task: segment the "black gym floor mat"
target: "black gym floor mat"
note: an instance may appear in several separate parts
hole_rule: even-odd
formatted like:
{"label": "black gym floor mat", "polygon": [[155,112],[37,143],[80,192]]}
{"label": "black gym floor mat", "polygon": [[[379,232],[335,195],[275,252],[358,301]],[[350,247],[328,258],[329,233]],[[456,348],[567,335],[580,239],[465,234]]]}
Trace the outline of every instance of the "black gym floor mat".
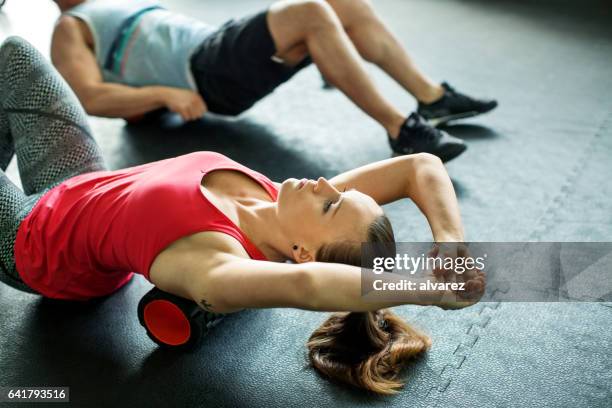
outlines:
{"label": "black gym floor mat", "polygon": [[[359,406],[429,407],[526,406],[608,407],[612,405],[612,309],[609,303],[483,303],[458,311],[444,311],[434,307],[404,306],[396,311],[432,335],[433,349],[406,371],[407,388],[394,398],[374,397],[321,380],[307,365],[304,342],[327,315],[288,309],[247,311],[228,318],[193,353],[179,354],[157,349],[138,324],[135,307],[150,285],[139,277],[112,297],[91,304],[75,306],[41,299],[0,285],[0,386],[54,385],[71,387],[71,402],[76,406],[354,407]],[[498,98],[500,106],[494,113],[447,127],[447,132],[467,140],[468,152],[447,165],[459,196],[468,241],[610,241],[612,237],[612,36],[610,7],[603,2],[536,1],[532,2],[449,0],[380,0],[374,5],[426,73],[438,80],[447,80],[462,91]],[[185,127],[172,120],[148,126],[126,126],[122,120],[91,119],[94,132],[112,168],[129,166],[199,150],[217,150],[280,181],[287,177],[326,176],[391,156],[384,132],[336,91],[323,91],[319,73],[311,66],[239,119],[208,118]],[[215,23],[265,7],[267,1],[179,1],[166,3],[177,10]],[[400,241],[430,240],[428,227],[414,205],[404,202],[386,207]],[[370,70],[386,96],[408,112],[415,108],[414,100],[373,66]],[[0,18],[0,39],[13,32],[28,38],[25,18],[12,18],[21,25],[8,25]]]}

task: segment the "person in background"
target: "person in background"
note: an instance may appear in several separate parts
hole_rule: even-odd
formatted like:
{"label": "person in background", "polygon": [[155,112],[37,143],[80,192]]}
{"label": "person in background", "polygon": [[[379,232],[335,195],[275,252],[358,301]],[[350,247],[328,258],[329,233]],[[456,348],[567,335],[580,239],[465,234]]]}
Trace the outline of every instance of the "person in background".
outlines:
{"label": "person in background", "polygon": [[[433,82],[418,69],[402,46],[378,16],[368,0],[280,0],[259,13],[215,27],[168,10],[155,0],[97,0],[54,0],[62,12],[53,34],[51,55],[54,65],[72,87],[86,110],[90,115],[133,119],[160,109],[167,109],[179,114],[186,120],[197,120],[206,112],[235,116],[247,110],[299,71],[313,62],[325,78],[386,130],[391,148],[396,154],[431,153],[446,161],[458,156],[467,148],[464,142],[433,126],[452,120],[481,114],[496,108],[496,101],[475,99],[457,91],[450,84]],[[389,102],[376,87],[365,69],[363,59],[376,64],[418,100],[418,110],[408,115]]]}

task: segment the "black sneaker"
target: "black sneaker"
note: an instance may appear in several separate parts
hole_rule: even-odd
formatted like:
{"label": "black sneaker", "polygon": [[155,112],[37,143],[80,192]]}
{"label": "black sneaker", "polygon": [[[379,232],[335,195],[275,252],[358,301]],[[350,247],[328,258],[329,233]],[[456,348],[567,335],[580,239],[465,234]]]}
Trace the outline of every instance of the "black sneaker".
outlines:
{"label": "black sneaker", "polygon": [[446,91],[440,100],[430,104],[419,103],[418,108],[418,113],[428,120],[432,126],[438,126],[453,120],[461,119],[476,116],[490,111],[497,107],[497,101],[493,100],[482,100],[473,98],[455,91],[448,83],[444,82],[442,86]]}
{"label": "black sneaker", "polygon": [[389,142],[394,152],[401,155],[419,153],[430,153],[436,155],[444,162],[448,161],[456,157],[465,151],[467,147],[463,141],[429,125],[419,114],[413,112],[401,127],[398,139],[392,139],[389,135]]}

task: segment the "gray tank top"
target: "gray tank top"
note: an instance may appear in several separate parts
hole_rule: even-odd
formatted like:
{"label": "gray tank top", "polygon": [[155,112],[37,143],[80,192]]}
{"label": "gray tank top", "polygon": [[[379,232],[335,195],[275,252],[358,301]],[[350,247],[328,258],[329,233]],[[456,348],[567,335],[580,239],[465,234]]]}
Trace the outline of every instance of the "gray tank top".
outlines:
{"label": "gray tank top", "polygon": [[187,89],[198,90],[190,68],[190,58],[205,38],[213,32],[215,28],[196,20],[165,10],[158,0],[89,0],[69,10],[65,14],[79,18],[87,24],[93,36],[96,59],[105,81],[139,87],[153,85],[159,85]]}

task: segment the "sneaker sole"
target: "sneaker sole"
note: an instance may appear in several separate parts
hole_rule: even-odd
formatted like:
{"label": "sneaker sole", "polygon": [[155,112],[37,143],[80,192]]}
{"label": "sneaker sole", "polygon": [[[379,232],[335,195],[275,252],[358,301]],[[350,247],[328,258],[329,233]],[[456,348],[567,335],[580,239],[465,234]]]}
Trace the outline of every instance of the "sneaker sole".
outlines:
{"label": "sneaker sole", "polygon": [[490,107],[490,108],[483,111],[471,111],[458,114],[444,116],[437,118],[429,119],[427,123],[434,127],[438,127],[452,121],[457,120],[469,118],[488,113],[496,108],[498,104],[494,104],[496,105]]}
{"label": "sneaker sole", "polygon": [[467,150],[467,145],[463,144],[452,145],[448,146],[436,154],[443,162],[447,162],[457,157]]}
{"label": "sneaker sole", "polygon": [[[467,150],[467,145],[461,144],[456,145],[448,146],[444,149],[438,152],[433,154],[439,157],[443,162],[447,162],[457,157]],[[393,151],[392,157],[397,157],[401,156],[410,155],[411,154],[400,153]],[[419,154],[417,153],[410,153],[413,154]]]}

